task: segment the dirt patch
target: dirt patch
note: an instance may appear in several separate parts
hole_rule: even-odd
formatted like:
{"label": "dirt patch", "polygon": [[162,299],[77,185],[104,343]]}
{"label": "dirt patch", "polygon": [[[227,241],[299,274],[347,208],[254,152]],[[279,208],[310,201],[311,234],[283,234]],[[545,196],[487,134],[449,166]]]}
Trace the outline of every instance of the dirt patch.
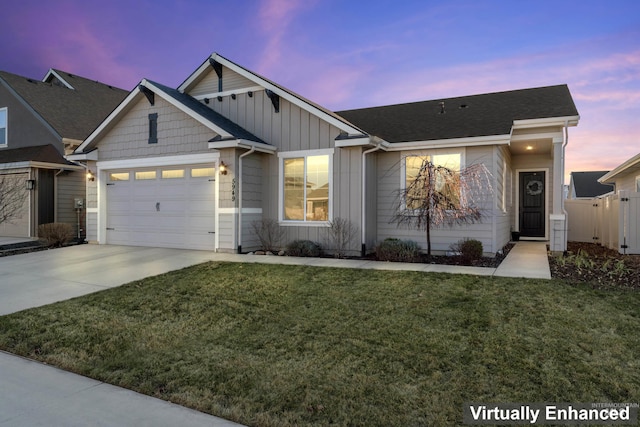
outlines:
{"label": "dirt patch", "polygon": [[560,256],[550,256],[549,261],[552,277],[565,280],[572,283],[587,283],[596,288],[605,289],[611,288],[640,290],[640,255],[623,255],[614,250],[593,243],[569,242],[567,254]]}

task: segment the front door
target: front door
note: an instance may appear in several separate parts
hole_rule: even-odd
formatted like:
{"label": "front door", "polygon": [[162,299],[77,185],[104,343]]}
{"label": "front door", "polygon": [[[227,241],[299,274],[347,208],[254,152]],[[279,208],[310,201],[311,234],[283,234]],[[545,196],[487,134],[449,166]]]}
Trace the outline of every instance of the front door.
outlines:
{"label": "front door", "polygon": [[520,186],[519,223],[520,227],[520,235],[524,237],[535,237],[544,238],[545,236],[545,171],[537,171],[535,172],[520,172],[519,176]]}

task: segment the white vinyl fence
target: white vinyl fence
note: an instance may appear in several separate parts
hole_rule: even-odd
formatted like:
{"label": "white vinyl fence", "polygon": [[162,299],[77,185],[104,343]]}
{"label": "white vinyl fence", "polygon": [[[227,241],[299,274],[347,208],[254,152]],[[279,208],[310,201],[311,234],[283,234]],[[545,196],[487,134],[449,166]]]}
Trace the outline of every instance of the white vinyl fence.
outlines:
{"label": "white vinyl fence", "polygon": [[591,242],[600,244],[624,254],[640,254],[640,193],[636,192],[620,191],[616,194],[588,200],[565,200],[565,208],[568,214],[568,241]]}

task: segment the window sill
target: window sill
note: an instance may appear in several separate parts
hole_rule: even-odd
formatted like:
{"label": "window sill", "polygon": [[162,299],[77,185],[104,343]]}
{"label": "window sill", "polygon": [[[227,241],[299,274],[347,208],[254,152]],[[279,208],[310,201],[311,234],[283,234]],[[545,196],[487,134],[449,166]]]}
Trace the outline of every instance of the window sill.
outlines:
{"label": "window sill", "polygon": [[278,225],[285,227],[330,227],[329,221],[298,221],[284,220],[280,220]]}

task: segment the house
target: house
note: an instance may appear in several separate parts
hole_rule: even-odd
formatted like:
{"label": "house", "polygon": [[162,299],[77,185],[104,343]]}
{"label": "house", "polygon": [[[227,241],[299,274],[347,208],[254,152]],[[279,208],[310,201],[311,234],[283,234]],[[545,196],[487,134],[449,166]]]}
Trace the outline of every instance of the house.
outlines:
{"label": "house", "polygon": [[347,219],[360,230],[350,249],[353,253],[368,252],[386,237],[412,238],[426,248],[425,233],[391,224],[396,191],[404,187],[416,159],[428,158],[434,163],[457,169],[480,162],[491,172],[493,184],[481,201],[487,212],[478,224],[432,230],[433,251],[445,251],[457,241],[468,236],[482,241],[486,253],[496,253],[510,240],[510,231],[519,230],[522,237],[550,242],[551,250],[565,250],[566,236],[562,191],[565,146],[568,142],[568,127],[576,126],[580,118],[567,86],[562,85],[336,112],[327,109],[223,57],[213,53],[176,89],[144,79],[67,159],[84,163],[96,178],[87,182],[87,240],[99,243],[176,247],[238,252],[256,249],[259,243],[251,231],[252,222],[264,219],[277,220],[288,241],[299,239],[322,241],[331,220],[338,218]]}
{"label": "house", "polygon": [[584,172],[571,172],[570,177],[570,181],[568,195],[568,199],[591,199],[614,191],[614,186],[610,184],[602,184],[597,180],[609,172],[610,171],[586,171]]}
{"label": "house", "polygon": [[616,191],[640,192],[640,153],[629,159],[611,171],[605,174],[597,180],[601,184],[615,185]]}
{"label": "house", "polygon": [[127,95],[126,91],[83,78],[60,70],[50,69],[42,81],[0,71],[0,172],[5,178],[25,182],[22,186],[24,204],[18,214],[12,220],[0,224],[0,236],[25,237],[36,237],[38,225],[53,222],[64,222],[73,224],[77,234],[85,212],[76,207],[76,198],[81,203],[85,198],[85,170],[83,166],[69,162],[63,157],[75,149]]}

